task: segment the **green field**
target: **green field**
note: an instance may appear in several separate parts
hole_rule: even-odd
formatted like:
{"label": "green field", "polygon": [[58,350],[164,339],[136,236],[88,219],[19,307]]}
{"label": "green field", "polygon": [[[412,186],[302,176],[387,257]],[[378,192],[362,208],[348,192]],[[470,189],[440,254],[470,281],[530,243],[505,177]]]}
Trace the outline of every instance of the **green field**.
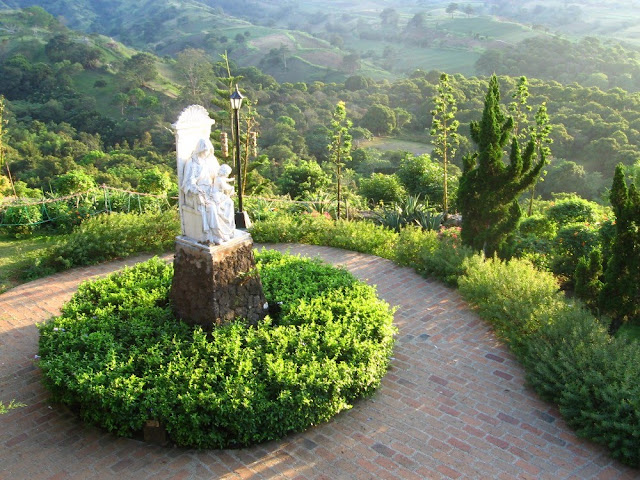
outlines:
{"label": "green field", "polygon": [[360,142],[357,147],[366,148],[374,148],[383,151],[407,151],[415,155],[419,155],[427,153],[430,154],[433,149],[431,144],[417,142],[415,141],[405,140],[387,137],[376,137],[371,140]]}

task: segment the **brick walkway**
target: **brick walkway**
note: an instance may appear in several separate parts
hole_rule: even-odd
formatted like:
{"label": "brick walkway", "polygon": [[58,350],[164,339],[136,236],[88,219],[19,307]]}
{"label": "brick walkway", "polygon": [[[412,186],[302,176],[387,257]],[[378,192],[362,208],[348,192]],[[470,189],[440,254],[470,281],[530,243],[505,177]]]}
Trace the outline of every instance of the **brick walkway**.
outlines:
{"label": "brick walkway", "polygon": [[80,268],[23,285],[0,295],[0,398],[5,404],[14,399],[28,405],[0,416],[0,480],[11,480],[116,478],[121,479],[326,479],[439,479],[443,478],[500,479],[631,479],[640,477],[640,473],[610,460],[603,449],[576,438],[554,410],[525,387],[522,369],[484,323],[466,305],[457,292],[377,257],[324,247],[278,245],[269,247],[320,257],[332,263],[344,265],[357,276],[377,286],[380,296],[399,308],[395,318],[400,331],[391,369],[378,392],[328,423],[278,441],[243,450],[205,451],[155,447],[133,440],[118,438],[83,424],[61,405],[49,404],[34,357],[37,350],[37,331],[34,325],[56,314],[61,304],[72,295],[80,281],[110,272],[145,258],[140,257],[87,268]]}

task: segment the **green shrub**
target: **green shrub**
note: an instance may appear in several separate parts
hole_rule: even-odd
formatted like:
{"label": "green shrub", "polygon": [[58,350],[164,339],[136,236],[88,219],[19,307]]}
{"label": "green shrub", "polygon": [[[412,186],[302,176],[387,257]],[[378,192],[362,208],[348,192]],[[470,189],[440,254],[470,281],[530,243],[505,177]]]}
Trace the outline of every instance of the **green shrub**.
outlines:
{"label": "green shrub", "polygon": [[4,212],[0,212],[0,228],[8,234],[17,238],[31,234],[42,220],[42,205],[36,204],[37,205],[8,206]]}
{"label": "green shrub", "polygon": [[362,179],[359,190],[360,195],[367,199],[370,206],[374,206],[382,203],[387,204],[391,204],[395,202],[399,202],[406,194],[403,187],[398,179],[395,175],[388,175],[381,173],[374,173],[368,178]]}
{"label": "green shrub", "polygon": [[376,225],[369,221],[353,221],[345,220],[333,221],[323,215],[316,213],[307,213],[294,215],[286,214],[256,222],[250,231],[254,240],[259,243],[303,243],[329,246],[367,253],[389,258],[393,255],[393,249],[398,236],[395,232]]}
{"label": "green shrub", "polygon": [[417,270],[424,274],[434,276],[439,279],[452,286],[457,285],[458,280],[466,271],[465,260],[470,257],[476,252],[470,247],[462,244],[459,226],[440,230],[438,237],[438,242],[435,249],[425,248],[421,250],[417,265]]}
{"label": "green shrub", "polygon": [[595,223],[602,214],[602,207],[595,203],[576,196],[571,196],[555,202],[546,212],[546,216],[560,226],[564,226],[573,223]]}
{"label": "green shrub", "polygon": [[286,214],[286,213],[255,222],[250,230],[253,240],[259,243],[297,243],[320,244],[320,240],[326,231],[332,228],[333,222],[329,219],[322,215],[306,214]]}
{"label": "green shrub", "polygon": [[409,226],[400,230],[394,253],[393,260],[401,265],[413,267],[420,273],[425,273],[418,260],[424,257],[432,255],[439,245],[438,233],[434,231],[426,231],[419,227],[415,226]]}
{"label": "green shrub", "polygon": [[554,244],[551,265],[552,270],[555,274],[560,275],[568,279],[572,279],[579,261],[583,257],[588,256],[592,250],[599,248],[601,240],[598,226],[589,224],[575,223],[560,228],[555,239]]}
{"label": "green shrub", "polygon": [[555,236],[557,232],[557,226],[555,222],[546,216],[539,214],[534,214],[522,220],[519,225],[518,230],[519,233],[524,236],[531,235],[549,240],[552,240]]}
{"label": "green shrub", "polygon": [[369,221],[355,221],[339,220],[331,224],[331,228],[325,230],[320,238],[320,244],[371,254],[387,258],[391,258],[393,254],[393,249],[397,240],[398,234],[391,230],[377,225]]}
{"label": "green shrub", "polygon": [[139,252],[160,252],[170,248],[179,232],[179,223],[176,210],[169,210],[164,212],[139,215],[135,214],[115,213],[96,216],[88,219],[74,229],[72,233],[61,238],[40,257],[36,261],[27,272],[28,277],[33,278],[81,265],[90,265],[113,259],[126,257]]}
{"label": "green shrub", "polygon": [[82,418],[120,435],[131,435],[142,428],[147,419],[159,420],[176,444],[204,448],[238,447],[275,439],[294,431],[301,431],[351,407],[355,399],[374,392],[386,371],[393,344],[393,315],[387,304],[376,298],[374,289],[360,282],[344,270],[337,270],[314,261],[285,256],[276,252],[262,252],[256,258],[269,303],[282,302],[282,313],[250,327],[240,320],[214,330],[209,334],[174,319],[167,299],[173,268],[156,259],[97,281],[83,284],[62,310],[62,315],[40,326],[40,363],[45,383],[57,400],[78,407]]}
{"label": "green shrub", "polygon": [[613,457],[635,467],[640,466],[640,383],[640,344],[608,336],[606,328],[585,311],[577,308],[566,308],[559,311],[550,322],[543,326],[535,337],[529,342],[527,354],[524,359],[528,381],[542,397],[557,404],[563,417],[578,435],[605,445],[609,448]]}
{"label": "green shrub", "polygon": [[540,272],[528,261],[515,259],[508,261],[503,261],[497,258],[486,259],[476,254],[465,262],[466,273],[458,280],[459,290],[466,300],[477,307],[481,316],[493,324],[498,334],[511,344],[514,351],[519,352],[525,345],[529,337],[541,327],[542,318],[550,316],[564,305],[562,296],[559,292],[556,280],[550,273]]}

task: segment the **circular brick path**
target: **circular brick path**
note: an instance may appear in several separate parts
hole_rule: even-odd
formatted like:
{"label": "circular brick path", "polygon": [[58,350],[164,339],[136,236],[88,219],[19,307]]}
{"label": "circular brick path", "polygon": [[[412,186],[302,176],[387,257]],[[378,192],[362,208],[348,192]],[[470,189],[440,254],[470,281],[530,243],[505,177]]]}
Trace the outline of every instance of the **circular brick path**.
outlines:
{"label": "circular brick path", "polygon": [[56,314],[61,304],[70,298],[80,281],[104,274],[146,258],[142,257],[85,268],[80,268],[26,284],[0,295],[0,400],[7,404],[12,398],[27,405],[0,416],[0,480],[121,479],[335,479],[439,479],[443,478],[498,479],[631,479],[640,477],[640,473],[609,459],[605,450],[577,438],[559,417],[557,411],[525,387],[523,370],[486,324],[475,315],[455,291],[378,257],[324,247],[297,245],[269,245],[274,248],[322,258],[334,264],[342,265],[359,277],[376,286],[381,297],[397,307],[396,322],[399,332],[391,368],[377,393],[327,423],[278,441],[247,449],[203,451],[158,447],[114,436],[84,424],[62,406],[50,403],[33,356],[37,353],[37,324]]}

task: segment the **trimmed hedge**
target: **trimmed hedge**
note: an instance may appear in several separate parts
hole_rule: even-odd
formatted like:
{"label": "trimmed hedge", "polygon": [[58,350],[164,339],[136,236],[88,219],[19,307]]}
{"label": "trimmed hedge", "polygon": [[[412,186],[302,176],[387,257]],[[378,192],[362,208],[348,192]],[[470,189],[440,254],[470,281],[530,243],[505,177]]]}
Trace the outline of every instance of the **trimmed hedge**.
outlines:
{"label": "trimmed hedge", "polygon": [[350,408],[355,400],[374,392],[386,372],[393,345],[393,313],[387,304],[377,298],[374,290],[345,271],[313,261],[267,251],[256,256],[268,303],[282,307],[280,313],[269,316],[255,328],[239,320],[208,333],[175,320],[168,299],[173,269],[156,258],[98,281],[84,283],[62,310],[62,315],[40,326],[40,362],[45,382],[56,400],[78,408],[84,420],[126,437],[136,434],[150,418],[160,421],[175,444],[200,448],[218,448],[244,446],[274,439],[327,420],[342,410]]}

